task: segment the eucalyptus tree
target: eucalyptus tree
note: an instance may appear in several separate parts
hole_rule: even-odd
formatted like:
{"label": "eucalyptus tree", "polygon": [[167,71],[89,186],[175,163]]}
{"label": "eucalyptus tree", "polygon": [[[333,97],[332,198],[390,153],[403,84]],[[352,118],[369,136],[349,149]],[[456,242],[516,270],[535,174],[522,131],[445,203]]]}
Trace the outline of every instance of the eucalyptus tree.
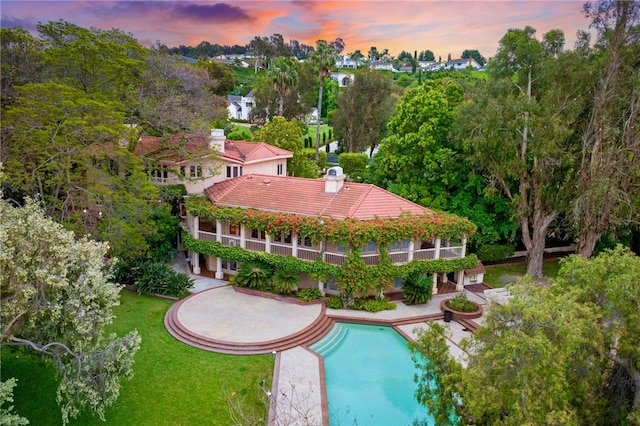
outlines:
{"label": "eucalyptus tree", "polygon": [[577,195],[571,211],[575,218],[579,234],[577,252],[586,257],[592,254],[596,244],[604,233],[615,231],[617,227],[637,223],[640,219],[640,206],[637,201],[640,193],[640,68],[638,61],[640,54],[640,4],[636,1],[600,1],[593,3],[586,3],[583,10],[586,16],[592,19],[591,26],[597,30],[598,39],[594,48],[583,52],[593,63],[595,79],[591,86],[592,100],[585,113],[586,119],[581,127]]}
{"label": "eucalyptus tree", "polygon": [[355,72],[355,78],[353,84],[342,89],[337,98],[337,108],[332,118],[332,123],[336,136],[341,145],[341,152],[361,152],[367,148],[374,149],[380,142],[388,119],[393,112],[397,97],[393,95],[393,84],[390,76],[366,68]]}
{"label": "eucalyptus tree", "polygon": [[478,165],[502,193],[512,201],[520,223],[522,241],[528,252],[527,274],[539,278],[543,277],[542,266],[546,235],[549,227],[564,209],[571,198],[571,173],[573,169],[575,126],[585,102],[585,86],[576,83],[582,80],[583,65],[574,54],[554,56],[544,54],[544,44],[535,38],[535,30],[529,26],[522,29],[510,29],[500,41],[500,47],[495,57],[489,64],[491,80],[462,108],[459,124],[464,129],[467,148]]}
{"label": "eucalyptus tree", "polygon": [[297,83],[298,74],[292,59],[281,56],[274,61],[272,63],[267,73],[267,78],[271,81],[279,96],[279,103],[278,114],[283,117],[284,109],[284,102],[287,91],[289,88]]}

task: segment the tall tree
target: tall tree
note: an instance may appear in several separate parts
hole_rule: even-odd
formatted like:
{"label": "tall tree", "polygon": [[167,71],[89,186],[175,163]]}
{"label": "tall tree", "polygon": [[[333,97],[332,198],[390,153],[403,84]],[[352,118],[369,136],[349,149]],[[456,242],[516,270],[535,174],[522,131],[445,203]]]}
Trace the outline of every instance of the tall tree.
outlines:
{"label": "tall tree", "polygon": [[346,44],[342,38],[339,37],[329,43],[333,48],[336,55],[340,55],[344,50]]}
{"label": "tall tree", "polygon": [[585,4],[584,11],[587,17],[591,18],[591,26],[598,31],[598,42],[593,52],[596,80],[592,90],[592,102],[587,111],[587,118],[580,135],[581,148],[578,181],[578,195],[573,206],[573,212],[576,216],[579,235],[577,252],[586,257],[592,254],[596,244],[604,233],[615,230],[616,226],[639,222],[640,206],[636,200],[640,193],[640,69],[638,62],[640,47],[640,4],[636,1],[600,1]]}
{"label": "tall tree", "polygon": [[357,50],[351,54],[350,57],[350,58],[356,62],[356,68],[360,67],[359,66],[360,60],[365,57],[364,56],[361,52],[360,50]]}
{"label": "tall tree", "polygon": [[56,398],[61,408],[63,425],[78,415],[81,410],[89,409],[104,419],[104,410],[116,400],[119,394],[121,377],[132,378],[133,358],[140,346],[140,338],[135,330],[123,337],[105,334],[105,327],[113,321],[112,307],[117,305],[119,288],[108,281],[110,262],[106,262],[107,243],[98,243],[85,238],[77,239],[75,235],[44,215],[43,211],[33,202],[29,202],[23,207],[17,208],[0,198],[0,244],[2,248],[0,255],[0,296],[3,308],[0,312],[0,346],[22,347],[52,361],[61,376]]}
{"label": "tall tree", "polygon": [[332,123],[337,138],[342,144],[341,152],[360,152],[369,147],[372,151],[379,143],[387,121],[392,112],[394,105],[392,82],[390,76],[365,68],[356,72],[353,84],[344,88],[337,97],[337,108],[332,118]]}
{"label": "tall tree", "polygon": [[572,130],[584,100],[580,95],[580,87],[573,84],[580,66],[572,56],[562,57],[564,66],[560,67],[557,59],[543,55],[543,44],[534,38],[535,30],[529,26],[522,30],[512,28],[501,40],[499,49],[489,68],[492,79],[487,85],[484,93],[479,93],[465,108],[462,114],[471,118],[461,124],[471,131],[467,138],[475,159],[508,198],[513,201],[519,218],[523,244],[528,252],[527,274],[542,279],[542,264],[547,230],[563,208],[568,198],[566,181],[572,167],[571,140]]}
{"label": "tall tree", "polygon": [[20,28],[2,28],[0,31],[0,94],[1,104],[3,107],[13,103],[18,95],[15,92],[15,87],[30,83],[42,82],[46,68],[43,63],[44,57],[42,43],[31,35],[27,30]]}
{"label": "tall tree", "polygon": [[334,46],[332,44],[328,44],[325,40],[318,40],[316,43],[316,49],[311,56],[310,60],[314,67],[318,69],[319,85],[319,89],[317,109],[318,117],[316,125],[316,149],[315,158],[316,164],[318,164],[319,158],[319,151],[320,129],[322,113],[322,102],[325,80],[329,76],[330,71],[335,65],[336,60],[335,55],[336,55]]}
{"label": "tall tree", "polygon": [[182,62],[174,56],[169,56],[154,50],[147,57],[145,61],[145,68],[141,75],[141,79],[133,91],[137,104],[136,108],[131,115],[131,120],[142,127],[146,133],[160,136],[169,135],[185,131],[193,132],[208,133],[212,121],[227,116],[226,99],[213,94],[217,89],[217,83],[211,80],[207,70]]}
{"label": "tall tree", "polygon": [[216,95],[225,97],[232,92],[236,84],[236,79],[229,65],[211,60],[204,61],[200,60],[196,63],[196,67],[201,68],[206,70],[211,82],[211,91]]}
{"label": "tall tree", "polygon": [[483,66],[487,63],[486,58],[485,58],[481,55],[479,51],[474,49],[475,50],[464,50],[462,53],[461,57],[462,59],[466,59],[473,58],[479,65]]}
{"label": "tall tree", "polygon": [[435,61],[435,57],[433,52],[430,50],[428,49],[424,51],[421,51],[418,57],[418,60],[421,61]]}
{"label": "tall tree", "polygon": [[289,160],[287,168],[288,172],[291,176],[314,178],[317,177],[317,168],[303,153],[304,146],[302,128],[307,128],[295,119],[288,121],[285,118],[276,116],[255,133],[253,140],[270,144],[293,152],[293,158]]}
{"label": "tall tree", "polygon": [[297,83],[298,75],[296,68],[292,60],[288,58],[280,56],[272,63],[270,68],[267,73],[267,77],[271,82],[278,93],[279,97],[279,105],[278,114],[283,117],[284,109],[284,102],[286,94],[288,88],[295,85]]}

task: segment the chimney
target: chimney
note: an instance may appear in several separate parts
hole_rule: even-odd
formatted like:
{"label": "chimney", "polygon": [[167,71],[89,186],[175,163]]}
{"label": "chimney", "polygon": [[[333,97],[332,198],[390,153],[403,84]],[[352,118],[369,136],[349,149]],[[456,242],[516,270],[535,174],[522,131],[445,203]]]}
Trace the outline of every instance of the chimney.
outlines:
{"label": "chimney", "polygon": [[212,129],[209,139],[209,148],[212,150],[217,151],[224,154],[225,150],[225,142],[226,138],[223,129]]}
{"label": "chimney", "polygon": [[344,183],[344,176],[342,167],[336,166],[328,169],[326,174],[324,178],[325,180],[325,193],[336,194],[340,191]]}

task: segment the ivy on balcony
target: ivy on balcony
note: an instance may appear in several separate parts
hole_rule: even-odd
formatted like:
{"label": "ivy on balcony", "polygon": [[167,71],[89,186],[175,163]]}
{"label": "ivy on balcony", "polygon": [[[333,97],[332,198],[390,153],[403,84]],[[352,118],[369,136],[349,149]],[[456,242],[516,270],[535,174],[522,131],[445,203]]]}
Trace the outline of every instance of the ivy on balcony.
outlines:
{"label": "ivy on balcony", "polygon": [[415,240],[430,240],[437,235],[442,238],[459,238],[463,235],[471,236],[478,228],[467,219],[446,212],[436,211],[432,214],[416,215],[405,214],[397,218],[377,218],[370,220],[346,219],[342,220],[318,216],[307,216],[251,209],[217,206],[205,197],[190,197],[185,200],[186,210],[192,215],[213,220],[226,221],[236,225],[243,225],[248,228],[263,230],[272,235],[287,235],[293,233],[310,238],[315,243],[327,240],[353,248],[359,247],[373,240],[380,247],[408,238]]}

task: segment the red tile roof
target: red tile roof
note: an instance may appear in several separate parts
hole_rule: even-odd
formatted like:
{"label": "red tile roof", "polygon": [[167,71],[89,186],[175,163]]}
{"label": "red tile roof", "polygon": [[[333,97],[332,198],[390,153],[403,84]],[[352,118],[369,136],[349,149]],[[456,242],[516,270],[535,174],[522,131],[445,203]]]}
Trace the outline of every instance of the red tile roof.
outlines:
{"label": "red tile roof", "polygon": [[475,268],[471,268],[473,269],[468,269],[464,271],[465,275],[473,275],[482,274],[486,273],[486,270],[483,264],[479,261]]}
{"label": "red tile roof", "polygon": [[[161,164],[179,163],[188,159],[203,157],[212,153],[209,147],[209,140],[207,136],[191,134],[175,134],[163,145],[163,137],[141,136],[133,152],[137,156],[151,156],[159,160]],[[260,142],[225,140],[225,151],[222,157],[229,160],[243,164],[262,161],[273,158],[292,158],[293,152]]]}
{"label": "red tile roof", "polygon": [[432,214],[430,210],[373,185],[346,182],[337,194],[325,193],[325,179],[312,179],[252,174],[217,183],[204,190],[211,201],[219,205],[290,213],[313,216],[326,216],[336,219],[355,218],[361,220],[396,217],[408,212],[413,215]]}

